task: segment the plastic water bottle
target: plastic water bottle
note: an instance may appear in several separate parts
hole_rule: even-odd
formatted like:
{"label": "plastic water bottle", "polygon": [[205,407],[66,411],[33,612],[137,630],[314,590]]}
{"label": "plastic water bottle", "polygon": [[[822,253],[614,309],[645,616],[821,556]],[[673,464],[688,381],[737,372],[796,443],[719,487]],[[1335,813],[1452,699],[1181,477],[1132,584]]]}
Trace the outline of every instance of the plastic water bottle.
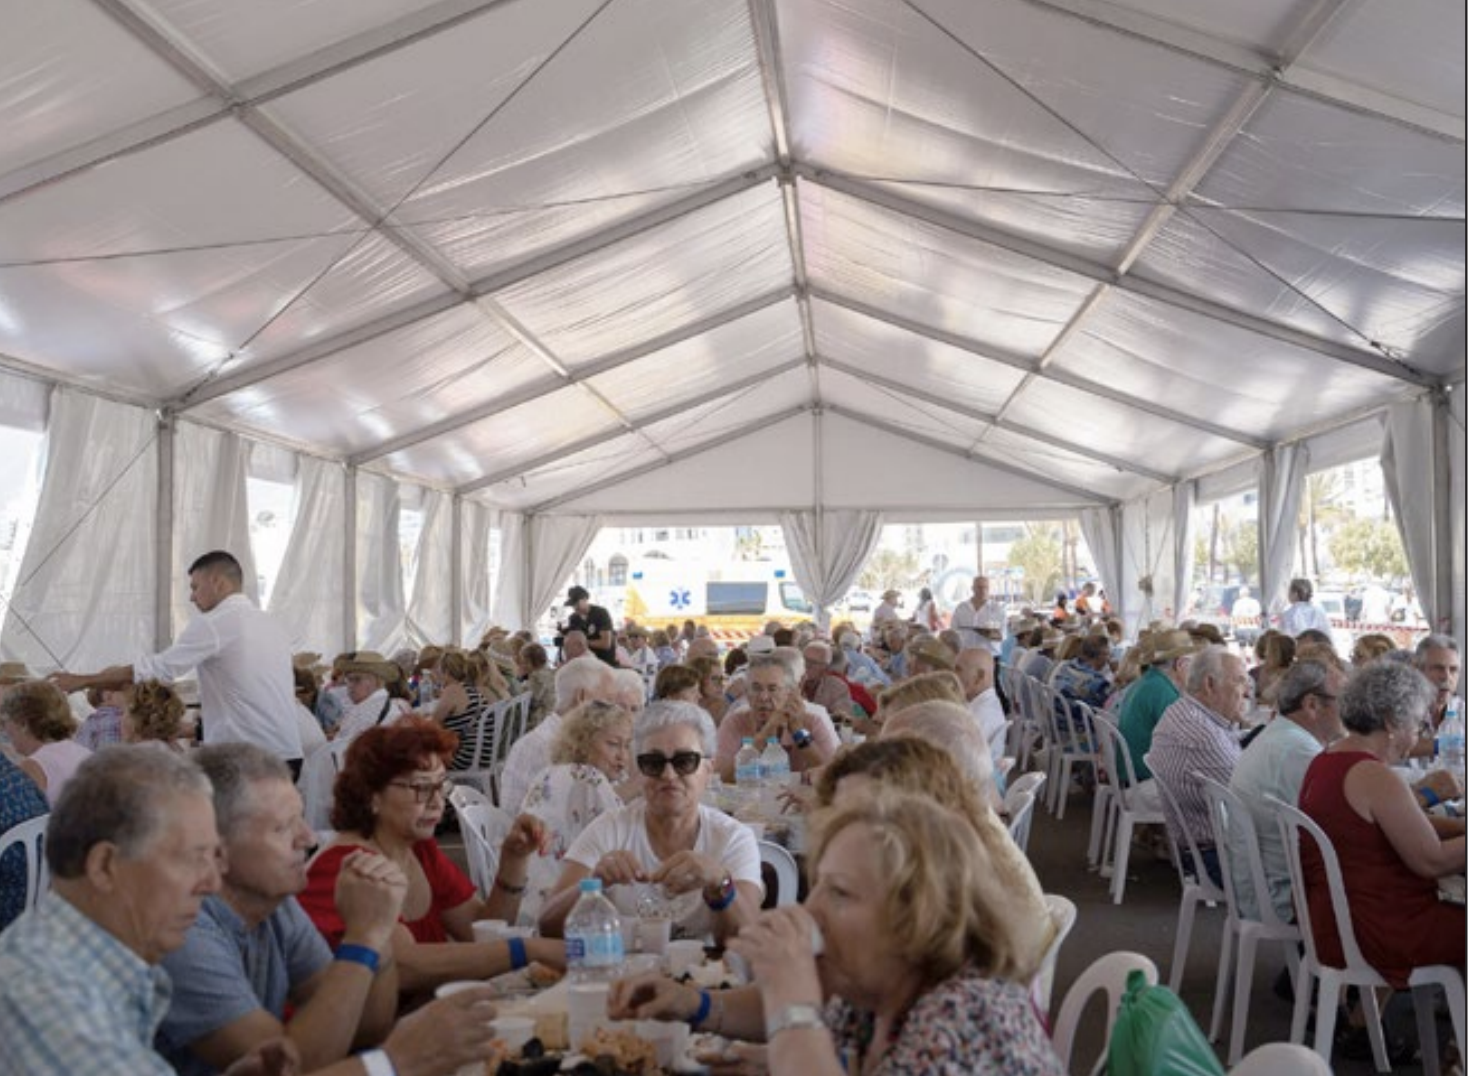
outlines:
{"label": "plastic water bottle", "polygon": [[764,773],[764,781],[767,791],[775,795],[790,782],[791,769],[787,752],[778,739],[770,739],[760,757],[761,763]]}
{"label": "plastic water bottle", "polygon": [[568,916],[565,925],[566,958],[569,978],[573,982],[610,982],[618,976],[624,957],[623,938],[619,916],[614,906],[604,894],[601,879],[586,878],[579,883],[580,896]]}
{"label": "plastic water bottle", "polygon": [[1465,725],[1462,713],[1462,700],[1455,696],[1450,696],[1443,719],[1438,730],[1436,744],[1439,761],[1448,770],[1461,776],[1465,769]]}
{"label": "plastic water bottle", "polygon": [[741,746],[735,757],[735,773],[736,783],[742,793],[748,790],[758,790],[763,783],[764,773],[761,756],[755,747],[753,737],[744,737],[741,742]]}

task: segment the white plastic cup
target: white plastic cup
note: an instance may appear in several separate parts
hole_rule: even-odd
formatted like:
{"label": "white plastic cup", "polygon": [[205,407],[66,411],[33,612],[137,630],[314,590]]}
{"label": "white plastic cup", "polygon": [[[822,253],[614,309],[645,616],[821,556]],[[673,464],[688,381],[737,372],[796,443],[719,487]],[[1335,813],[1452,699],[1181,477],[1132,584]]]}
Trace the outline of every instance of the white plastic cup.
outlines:
{"label": "white plastic cup", "polygon": [[637,951],[638,931],[638,920],[630,915],[623,915],[620,919],[620,927],[622,935],[624,955],[632,954]]}
{"label": "white plastic cup", "polygon": [[536,1023],[532,1017],[507,1015],[498,1017],[490,1024],[495,1037],[503,1041],[508,1050],[517,1054],[534,1035]]}
{"label": "white plastic cup", "polygon": [[483,986],[485,982],[478,980],[461,980],[447,982],[440,985],[434,991],[435,998],[444,998],[463,991]]}
{"label": "white plastic cup", "polygon": [[661,962],[660,957],[654,953],[634,953],[624,958],[623,969],[624,978],[659,970]]}
{"label": "white plastic cup", "polygon": [[639,950],[644,953],[664,954],[670,940],[672,923],[668,917],[659,917],[655,918],[642,918],[637,921],[637,940]]}
{"label": "white plastic cup", "polygon": [[567,989],[567,1018],[570,1046],[573,1051],[578,1050],[584,1037],[608,1022],[607,1011],[609,984],[605,982],[581,982],[570,984]]}
{"label": "white plastic cup", "polygon": [[682,939],[669,942],[666,948],[666,957],[669,975],[676,978],[686,973],[693,967],[702,963],[704,958],[704,946],[702,941],[697,939]]}
{"label": "white plastic cup", "polygon": [[473,935],[475,942],[486,942],[504,940],[508,935],[509,923],[502,919],[484,919],[475,921],[472,925]]}

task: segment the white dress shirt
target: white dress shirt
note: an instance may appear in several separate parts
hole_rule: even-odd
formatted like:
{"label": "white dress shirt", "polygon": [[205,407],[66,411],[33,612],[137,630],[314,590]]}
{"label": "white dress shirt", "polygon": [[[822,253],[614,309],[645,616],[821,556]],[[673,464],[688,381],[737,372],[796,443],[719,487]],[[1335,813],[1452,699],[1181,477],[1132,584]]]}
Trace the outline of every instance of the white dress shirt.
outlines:
{"label": "white dress shirt", "polygon": [[980,693],[968,702],[968,709],[978,722],[984,738],[989,744],[991,754],[996,765],[1004,753],[1004,736],[1007,720],[996,690],[992,687]]}
{"label": "white dress shirt", "polygon": [[136,682],[154,679],[172,683],[197,668],[203,736],[205,743],[252,742],[289,761],[304,757],[297,720],[290,638],[276,620],[256,607],[242,594],[232,594],[207,612],[194,616],[170,648],[160,653],[139,657],[132,662]]}
{"label": "white dress shirt", "polygon": [[1006,624],[1006,614],[1003,606],[992,598],[985,601],[982,606],[976,608],[971,598],[959,603],[955,608],[951,620],[951,625],[958,633],[964,649],[984,647],[998,657],[1002,639],[990,639],[980,634],[980,629],[993,630],[1002,638]]}

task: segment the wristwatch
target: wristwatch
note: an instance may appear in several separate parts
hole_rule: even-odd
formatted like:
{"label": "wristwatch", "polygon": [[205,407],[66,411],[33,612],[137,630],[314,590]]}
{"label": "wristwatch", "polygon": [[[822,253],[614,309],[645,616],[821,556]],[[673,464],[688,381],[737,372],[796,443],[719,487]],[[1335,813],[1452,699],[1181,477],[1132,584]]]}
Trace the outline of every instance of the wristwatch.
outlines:
{"label": "wristwatch", "polygon": [[792,741],[797,748],[802,749],[809,747],[813,739],[812,734],[808,729],[799,728],[792,731],[791,736]]}
{"label": "wristwatch", "polygon": [[767,1023],[766,1032],[767,1042],[783,1031],[795,1029],[804,1030],[826,1028],[819,1006],[807,1003],[797,1003],[788,1005],[779,1010]]}

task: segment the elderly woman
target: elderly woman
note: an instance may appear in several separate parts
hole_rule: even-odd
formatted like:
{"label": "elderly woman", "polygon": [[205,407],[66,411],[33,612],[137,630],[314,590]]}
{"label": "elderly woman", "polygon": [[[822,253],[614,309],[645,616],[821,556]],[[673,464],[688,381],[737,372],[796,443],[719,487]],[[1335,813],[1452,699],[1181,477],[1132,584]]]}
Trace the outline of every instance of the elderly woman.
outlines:
{"label": "elderly woman", "polygon": [[689,666],[699,678],[699,695],[695,702],[708,713],[716,726],[721,723],[729,707],[725,689],[728,677],[724,669],[724,663],[716,656],[700,656],[690,661]]}
{"label": "elderly woman", "polygon": [[590,875],[599,878],[621,914],[636,915],[641,898],[653,895],[656,887],[669,902],[675,929],[694,938],[711,934],[722,944],[758,913],[762,891],[759,857],[752,833],[741,823],[700,802],[710,775],[715,732],[710,716],[691,703],[658,700],[648,706],[633,729],[635,760],[643,782],[643,798],[604,814],[584,830],[565,854],[563,873],[539,916],[542,935],[561,936],[566,916],[577,899],[579,882]]}
{"label": "elderly woman", "polygon": [[350,740],[373,727],[394,722],[410,710],[409,703],[389,689],[402,681],[402,672],[398,665],[371,651],[359,651],[340,663],[346,690],[340,722],[330,734],[333,739]]}
{"label": "elderly woman", "polygon": [[1255,643],[1254,652],[1258,662],[1249,673],[1255,682],[1255,697],[1262,704],[1273,705],[1277,685],[1295,660],[1296,643],[1292,637],[1270,628],[1263,632]]}
{"label": "elderly woman", "polygon": [[[1403,988],[1413,968],[1437,964],[1464,965],[1465,908],[1438,900],[1436,878],[1463,871],[1465,856],[1463,821],[1429,818],[1407,783],[1389,768],[1408,754],[1436,692],[1418,671],[1395,663],[1374,662],[1355,674],[1340,698],[1341,721],[1349,732],[1316,757],[1307,769],[1299,793],[1299,807],[1329,835],[1341,865],[1354,931],[1363,956],[1394,987]],[[1339,966],[1343,960],[1321,859],[1312,842],[1302,841],[1301,853],[1312,924],[1322,959]]]}
{"label": "elderly woman", "polygon": [[815,768],[826,763],[839,747],[839,739],[830,716],[824,707],[804,701],[800,689],[805,669],[802,654],[792,648],[778,647],[768,653],[751,656],[747,674],[747,698],[730,710],[718,728],[716,766],[724,782],[734,780],[734,760],[744,737],[754,738],[756,747],[763,750],[769,740],[777,740],[787,752],[792,772],[798,773]]}
{"label": "elderly woman", "polygon": [[488,765],[493,759],[474,759],[475,730],[480,721],[488,722],[484,741],[486,745],[492,743],[493,729],[493,710],[496,700],[485,693],[478,684],[473,663],[468,652],[450,648],[441,654],[435,670],[439,694],[429,717],[458,737],[458,747],[449,766],[450,770],[469,770],[481,765]]}
{"label": "elderly woman", "polygon": [[374,851],[392,860],[408,877],[408,891],[392,943],[403,993],[418,993],[452,980],[489,977],[534,960],[563,966],[564,945],[541,939],[474,943],[472,924],[482,918],[515,919],[524,890],[529,858],[544,843],[545,831],[537,819],[520,816],[503,842],[497,877],[487,899],[481,898],[465,875],[442,853],[433,835],[444,814],[449,783],[446,766],[456,747],[456,738],[431,721],[410,717],[395,724],[368,729],[351,742],[335,786],[331,823],[339,832],[309,865],[307,888],[298,897],[301,906],[333,947],[341,943],[345,927],[335,904],[335,887],[345,859],[358,848]]}
{"label": "elderly woman", "polygon": [[[768,1071],[777,1074],[900,1073],[911,1076],[988,1072],[1058,1074],[1063,1071],[1034,1012],[1025,985],[1038,968],[1044,948],[1028,943],[1004,873],[993,860],[990,840],[970,823],[975,806],[953,808],[924,792],[881,787],[884,778],[873,772],[847,775],[833,804],[817,817],[811,856],[817,870],[807,903],[766,913],[730,944],[752,967],[756,987],[706,994],[647,976],[616,984],[610,1001],[613,1015],[699,1017],[704,1027],[729,1037],[768,1041]],[[936,748],[920,769],[943,774],[943,756]],[[964,790],[940,779],[938,785],[964,801]],[[812,938],[817,927],[824,944],[821,955],[813,953]]]}
{"label": "elderly woman", "polygon": [[529,890],[521,906],[521,918],[536,917],[562,873],[562,862],[573,842],[588,825],[603,814],[623,805],[615,785],[624,780],[630,767],[634,717],[626,708],[603,701],[588,701],[563,714],[559,732],[550,750],[551,765],[535,777],[523,802],[522,812],[541,819],[549,835],[544,851],[530,860]]}
{"label": "elderly woman", "polygon": [[157,680],[148,680],[134,687],[124,712],[123,725],[123,741],[130,744],[147,743],[160,743],[174,751],[181,751],[180,741],[189,739],[191,729],[186,719],[186,706],[174,688]]}
{"label": "elderly woman", "polygon": [[538,643],[530,642],[522,645],[517,654],[517,671],[524,688],[531,693],[531,706],[527,729],[537,726],[544,717],[556,711],[555,672],[549,666],[549,657],[544,647]]}
{"label": "elderly woman", "polygon": [[654,699],[665,701],[678,701],[697,704],[700,697],[700,681],[698,672],[690,666],[681,664],[671,664],[660,669],[654,681],[653,694]]}
{"label": "elderly woman", "polygon": [[0,721],[16,750],[22,757],[18,767],[30,777],[53,806],[77,768],[93,752],[72,738],[79,727],[65,696],[57,686],[47,681],[30,680],[9,688],[0,701]]}

